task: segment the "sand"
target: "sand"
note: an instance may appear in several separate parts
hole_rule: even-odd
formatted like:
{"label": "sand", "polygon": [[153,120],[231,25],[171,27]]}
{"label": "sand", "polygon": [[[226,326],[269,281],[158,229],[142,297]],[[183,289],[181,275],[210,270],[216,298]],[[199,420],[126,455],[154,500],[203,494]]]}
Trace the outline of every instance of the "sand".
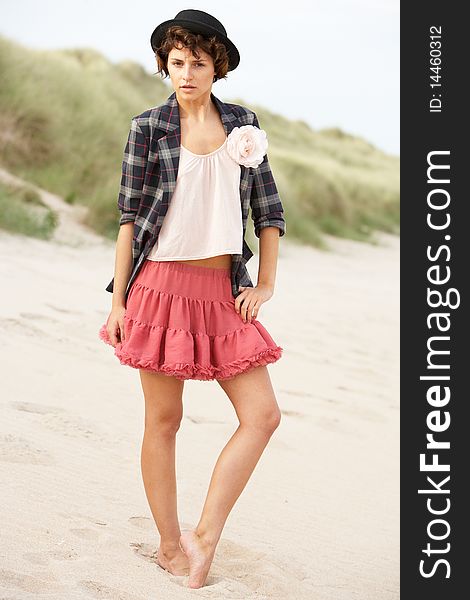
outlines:
{"label": "sand", "polygon": [[[112,277],[114,245],[73,224],[73,215],[53,241],[41,241],[0,231],[0,266],[3,285],[0,319],[2,381],[0,434],[1,522],[0,598],[8,599],[98,599],[125,600],[203,598],[221,599],[384,600],[399,598],[399,238],[380,234],[378,246],[329,238],[333,250],[327,253],[282,240],[274,297],[262,306],[258,317],[285,351],[280,361],[268,367],[282,412],[282,421],[228,519],[204,589],[188,590],[186,577],[175,577],[157,566],[153,557],[158,545],[158,533],[152,519],[140,476],[140,447],[143,429],[143,400],[138,371],[120,364],[110,348],[96,336],[110,309],[111,294],[103,290]],[[182,529],[196,526],[216,457],[238,424],[233,408],[217,382],[186,381],[184,391],[184,416],[177,440],[177,465],[179,512]],[[257,254],[247,265],[256,282]]]}

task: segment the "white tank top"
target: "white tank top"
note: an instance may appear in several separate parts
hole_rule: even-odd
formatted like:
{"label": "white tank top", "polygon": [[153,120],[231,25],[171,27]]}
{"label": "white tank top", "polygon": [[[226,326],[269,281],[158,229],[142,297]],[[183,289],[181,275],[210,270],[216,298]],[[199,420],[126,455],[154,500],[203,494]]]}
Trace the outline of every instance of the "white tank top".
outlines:
{"label": "white tank top", "polygon": [[156,242],[147,258],[156,261],[199,259],[225,254],[242,254],[243,236],[242,217],[239,186],[241,169],[240,165],[229,156],[226,147],[227,138],[222,146],[210,153],[201,155],[193,153],[181,145],[178,173],[175,189]]}

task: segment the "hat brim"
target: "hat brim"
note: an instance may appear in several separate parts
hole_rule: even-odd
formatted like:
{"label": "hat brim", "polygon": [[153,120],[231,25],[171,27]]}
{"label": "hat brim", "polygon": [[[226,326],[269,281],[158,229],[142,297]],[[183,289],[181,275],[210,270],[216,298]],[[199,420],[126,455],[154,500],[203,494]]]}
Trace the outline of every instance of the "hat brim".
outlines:
{"label": "hat brim", "polygon": [[151,36],[150,41],[152,49],[156,51],[163,39],[168,28],[175,25],[179,25],[187,29],[193,33],[199,33],[206,36],[214,36],[226,46],[229,60],[228,70],[231,71],[237,67],[240,61],[240,56],[238,50],[231,40],[220,32],[209,25],[183,19],[172,19],[161,23],[156,27]]}

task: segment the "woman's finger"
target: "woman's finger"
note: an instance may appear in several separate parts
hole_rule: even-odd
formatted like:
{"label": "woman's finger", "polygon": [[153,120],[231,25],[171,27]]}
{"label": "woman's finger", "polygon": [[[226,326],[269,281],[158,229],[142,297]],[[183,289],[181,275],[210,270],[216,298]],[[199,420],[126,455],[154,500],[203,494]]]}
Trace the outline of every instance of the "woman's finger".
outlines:
{"label": "woman's finger", "polygon": [[261,304],[258,300],[253,307],[252,311],[253,315],[252,313],[253,318],[257,318]]}
{"label": "woman's finger", "polygon": [[246,297],[244,297],[242,302],[240,306],[240,315],[242,318],[245,323],[245,320],[246,322],[248,301]]}
{"label": "woman's finger", "polygon": [[252,310],[254,300],[253,298],[249,299],[249,297],[246,302],[245,309],[244,320],[250,322],[251,322]]}
{"label": "woman's finger", "polygon": [[112,345],[114,347],[116,346],[117,340],[116,333],[114,329],[110,329],[112,330],[108,330],[108,334]]}
{"label": "woman's finger", "polygon": [[247,316],[248,322],[249,320],[250,324],[253,317],[253,310],[256,305],[256,299],[253,298],[249,303],[248,307]]}
{"label": "woman's finger", "polygon": [[246,296],[239,294],[235,300],[235,306],[234,304],[235,309],[238,314],[242,315],[243,303],[245,300]]}

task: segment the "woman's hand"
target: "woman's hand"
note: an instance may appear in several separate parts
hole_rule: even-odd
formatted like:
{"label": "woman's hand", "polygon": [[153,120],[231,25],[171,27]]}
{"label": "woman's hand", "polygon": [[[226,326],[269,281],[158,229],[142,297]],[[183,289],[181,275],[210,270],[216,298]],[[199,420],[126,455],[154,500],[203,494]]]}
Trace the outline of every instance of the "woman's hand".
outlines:
{"label": "woman's hand", "polygon": [[126,306],[117,306],[113,307],[108,318],[107,325],[107,331],[113,347],[115,347],[118,342],[125,342],[124,316],[126,311]]}
{"label": "woman's hand", "polygon": [[239,286],[239,290],[243,290],[235,299],[235,309],[243,319],[244,322],[251,322],[252,318],[257,318],[260,306],[272,297],[273,293],[273,287],[263,284],[259,284],[255,287],[249,287]]}

